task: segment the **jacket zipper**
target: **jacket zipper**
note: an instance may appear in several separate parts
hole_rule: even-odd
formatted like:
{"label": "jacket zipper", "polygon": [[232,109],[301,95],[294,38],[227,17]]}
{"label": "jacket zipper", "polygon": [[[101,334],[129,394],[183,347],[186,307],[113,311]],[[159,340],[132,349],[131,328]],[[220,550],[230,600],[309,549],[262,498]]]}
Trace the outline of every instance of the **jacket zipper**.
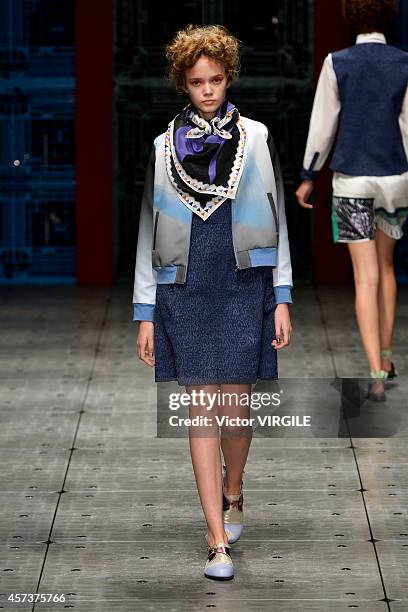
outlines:
{"label": "jacket zipper", "polygon": [[189,226],[188,238],[186,250],[186,272],[187,274],[189,259],[190,248],[191,236],[192,227],[193,215],[196,214],[192,212],[191,214],[191,218]]}
{"label": "jacket zipper", "polygon": [[152,249],[154,250],[155,249],[156,241],[157,225],[158,221],[159,211],[156,211],[155,214],[154,228],[153,243]]}
{"label": "jacket zipper", "polygon": [[276,208],[272,193],[267,193],[267,195],[271,208],[275,223],[276,231],[278,235],[279,232],[279,225],[277,209]]}
{"label": "jacket zipper", "polygon": [[234,226],[235,222],[234,215],[233,203],[232,199],[230,205],[231,209],[231,213],[232,221],[231,225],[232,229],[232,238],[234,253],[235,258],[236,262],[235,271],[239,271],[238,262],[236,251],[236,248],[234,238]]}

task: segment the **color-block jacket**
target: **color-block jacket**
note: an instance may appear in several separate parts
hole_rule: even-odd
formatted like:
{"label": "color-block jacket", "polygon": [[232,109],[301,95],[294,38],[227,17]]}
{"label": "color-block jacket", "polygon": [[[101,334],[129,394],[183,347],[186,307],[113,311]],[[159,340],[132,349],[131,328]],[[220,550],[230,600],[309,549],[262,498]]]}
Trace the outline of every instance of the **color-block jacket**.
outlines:
{"label": "color-block jacket", "polygon": [[[286,221],[283,182],[277,151],[268,129],[264,124],[241,116],[239,121],[248,134],[244,154],[244,165],[236,197],[231,200],[232,236],[237,270],[259,266],[273,266],[271,282],[273,282],[276,303],[291,303],[292,273]],[[193,211],[181,199],[169,180],[165,163],[165,132],[155,139],[148,166],[140,214],[133,294],[133,321],[154,321],[154,313],[157,283],[182,283],[186,281]]]}

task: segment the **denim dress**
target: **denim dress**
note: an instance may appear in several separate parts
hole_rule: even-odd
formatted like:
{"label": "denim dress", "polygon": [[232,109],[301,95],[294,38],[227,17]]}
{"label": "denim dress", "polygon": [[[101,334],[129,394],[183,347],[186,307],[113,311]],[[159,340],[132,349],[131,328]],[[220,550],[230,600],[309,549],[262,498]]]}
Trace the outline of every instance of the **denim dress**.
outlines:
{"label": "denim dress", "polygon": [[186,283],[182,284],[157,284],[154,326],[155,382],[177,380],[179,385],[209,384],[256,383],[258,379],[278,379],[277,350],[270,344],[275,337],[274,315],[276,304],[273,287],[272,266],[261,266],[237,271],[232,239],[231,200],[227,198],[205,221],[193,213]]}

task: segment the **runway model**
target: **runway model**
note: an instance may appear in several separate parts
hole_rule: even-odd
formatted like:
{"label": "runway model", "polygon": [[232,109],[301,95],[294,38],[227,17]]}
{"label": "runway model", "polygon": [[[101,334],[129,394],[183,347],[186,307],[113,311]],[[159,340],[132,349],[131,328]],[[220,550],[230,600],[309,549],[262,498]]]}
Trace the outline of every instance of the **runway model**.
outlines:
{"label": "runway model", "polygon": [[[239,539],[243,528],[243,474],[252,438],[252,426],[219,426],[214,416],[249,417],[251,386],[259,379],[277,379],[277,350],[289,345],[291,332],[289,306],[291,302],[292,276],[281,171],[272,135],[264,124],[241,116],[234,104],[226,99],[227,89],[238,74],[240,42],[222,26],[190,26],[177,33],[166,48],[169,72],[178,92],[188,94],[188,104],[170,121],[167,131],[155,138],[148,166],[140,216],[133,300],[135,321],[140,321],[137,339],[139,359],[155,369],[155,382],[175,380],[186,387],[186,393],[201,392],[205,397],[196,405],[190,402],[190,417],[211,416],[211,425],[189,428],[190,452],[199,495],[207,525],[208,556],[204,571],[205,577],[224,580],[234,576],[230,545]],[[219,401],[209,410],[212,393],[220,397],[229,392],[232,402]]]}
{"label": "runway model", "polygon": [[385,400],[385,381],[397,375],[392,358],[392,341],[397,295],[397,287],[393,264],[395,242],[403,236],[403,226],[408,214],[408,54],[387,44],[384,34],[395,16],[397,2],[393,0],[343,0],[343,14],[357,34],[356,45],[327,55],[320,75],[315,96],[301,177],[304,179],[296,193],[299,204],[306,208],[314,208],[308,201],[317,175],[328,156],[339,130],[330,167],[333,171],[332,231],[334,243],[347,243],[352,262],[355,286],[355,311],[372,381],[369,385],[368,397],[380,401]]}

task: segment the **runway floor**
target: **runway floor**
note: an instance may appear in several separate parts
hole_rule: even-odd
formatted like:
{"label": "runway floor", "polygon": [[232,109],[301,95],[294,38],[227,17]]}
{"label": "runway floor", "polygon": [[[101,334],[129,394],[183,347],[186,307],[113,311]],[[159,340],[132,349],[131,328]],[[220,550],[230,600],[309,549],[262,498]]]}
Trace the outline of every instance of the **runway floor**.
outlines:
{"label": "runway floor", "polygon": [[[332,405],[312,432],[254,436],[244,477],[245,529],[241,540],[231,547],[236,573],[233,581],[217,582],[203,578],[206,555],[205,524],[195,484],[187,437],[156,438],[157,389],[153,371],[136,358],[136,324],[132,322],[130,286],[82,287],[3,287],[0,291],[1,310],[0,479],[1,516],[0,610],[46,611],[72,609],[84,612],[166,611],[189,612],[215,609],[224,612],[254,611],[301,612],[369,612],[408,612],[408,449],[408,383],[408,287],[400,287],[394,350],[399,375],[387,393],[387,403],[354,407],[340,427]],[[292,309],[293,343],[279,355],[279,372],[284,389],[322,394],[327,385],[328,403],[334,380],[368,376],[354,317],[352,287],[296,287]],[[10,594],[43,594],[47,601],[37,603],[10,601]],[[319,404],[316,414],[321,415],[325,407]]]}

